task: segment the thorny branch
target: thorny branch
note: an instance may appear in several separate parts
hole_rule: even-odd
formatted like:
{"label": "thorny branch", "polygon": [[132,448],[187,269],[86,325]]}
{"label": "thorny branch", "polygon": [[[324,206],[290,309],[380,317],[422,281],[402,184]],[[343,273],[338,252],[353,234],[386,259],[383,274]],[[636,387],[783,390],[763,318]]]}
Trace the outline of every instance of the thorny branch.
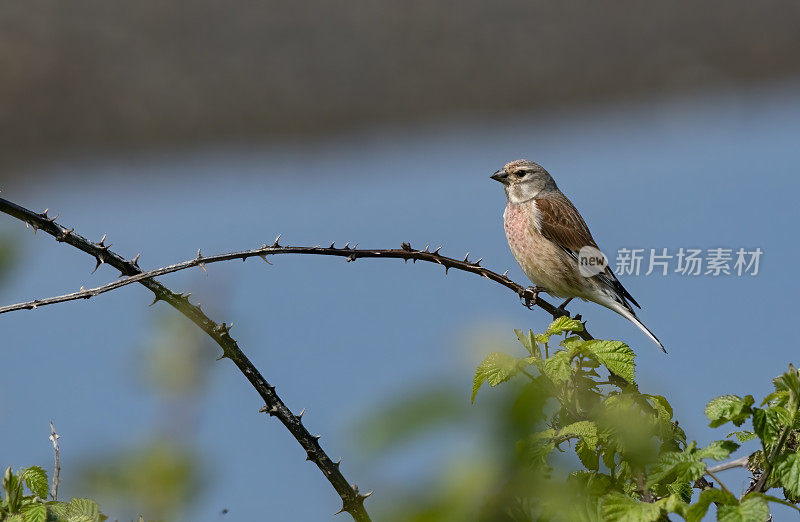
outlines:
{"label": "thorny branch", "polygon": [[[276,239],[272,245],[264,245],[257,249],[207,256],[203,256],[199,250],[195,258],[182,262],[133,275],[98,287],[49,298],[36,300],[0,307],[0,314],[23,309],[33,309],[43,306],[80,299],[87,299],[133,283],[145,281],[160,276],[191,268],[224,261],[260,257],[266,261],[267,256],[286,254],[315,255],[344,257],[349,262],[362,258],[400,259],[413,262],[420,261],[435,263],[443,266],[446,270],[455,269],[475,274],[500,284],[516,293],[529,306],[538,306],[556,318],[568,314],[565,310],[554,306],[537,295],[536,288],[524,287],[510,279],[506,274],[499,274],[479,265],[481,260],[471,262],[467,256],[464,260],[460,260],[441,255],[438,248],[432,251],[428,247],[424,250],[414,250],[408,243],[404,243],[400,249],[360,249],[346,245],[337,249],[333,243],[328,247],[281,246]],[[588,340],[593,338],[584,330],[579,335]]]}
{"label": "thorny branch", "polygon": [[[208,334],[223,350],[222,356],[231,359],[257,391],[266,404],[261,410],[278,418],[306,451],[307,459],[317,465],[342,499],[343,504],[340,512],[347,512],[358,522],[371,520],[364,507],[364,500],[369,494],[360,494],[357,486],[349,483],[339,470],[339,462],[333,462],[321,448],[318,436],[312,436],[302,422],[302,413],[295,416],[275,392],[275,387],[269,384],[240,349],[237,343],[230,335],[230,327],[226,323],[218,324],[205,315],[199,306],[190,303],[188,295],[173,292],[159,282],[150,277],[138,281],[154,293],[156,302],[162,300],[170,304]],[[110,250],[110,245],[105,245],[105,237],[98,243],[92,242],[59,224],[45,212],[38,214],[0,197],[0,210],[24,222],[35,230],[41,230],[55,237],[57,241],[66,243],[94,257],[97,263],[95,269],[105,262],[127,276],[134,276],[143,272],[138,265],[138,256],[131,260],[127,260]]]}

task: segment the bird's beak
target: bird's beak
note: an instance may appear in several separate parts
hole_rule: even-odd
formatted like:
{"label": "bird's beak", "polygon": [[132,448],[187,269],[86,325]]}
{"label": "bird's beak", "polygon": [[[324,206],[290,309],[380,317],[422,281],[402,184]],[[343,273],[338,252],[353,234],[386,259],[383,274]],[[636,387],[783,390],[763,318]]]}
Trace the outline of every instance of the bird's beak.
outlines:
{"label": "bird's beak", "polygon": [[508,172],[507,174],[503,169],[497,171],[491,176],[490,177],[495,180],[504,184],[507,184]]}

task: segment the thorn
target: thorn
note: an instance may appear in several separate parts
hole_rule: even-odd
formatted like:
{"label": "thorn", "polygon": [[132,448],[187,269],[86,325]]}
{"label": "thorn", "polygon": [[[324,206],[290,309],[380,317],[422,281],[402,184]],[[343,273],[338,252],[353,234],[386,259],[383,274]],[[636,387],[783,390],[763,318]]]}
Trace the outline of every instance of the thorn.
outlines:
{"label": "thorn", "polygon": [[277,247],[276,248],[280,247],[279,242],[279,240],[281,236],[281,234],[279,234],[275,239],[273,245],[273,247]]}
{"label": "thorn", "polygon": [[160,297],[156,294],[153,301],[149,306],[153,306],[154,305],[160,300]]}
{"label": "thorn", "polygon": [[424,252],[429,253],[429,245],[426,245],[425,250],[424,248]]}
{"label": "thorn", "polygon": [[434,255],[440,255],[439,252],[442,247],[440,244],[432,253]]}
{"label": "thorn", "polygon": [[222,324],[217,326],[216,331],[222,335],[227,335],[232,327],[233,327],[233,322],[229,325],[227,325],[224,321]]}
{"label": "thorn", "polygon": [[349,250],[349,248],[350,242],[347,242],[343,248],[345,250]]}
{"label": "thorn", "polygon": [[358,497],[362,502],[367,498],[372,495],[374,491],[370,490],[372,491],[366,492],[368,493],[358,495]]}
{"label": "thorn", "polygon": [[227,357],[225,353],[224,352],[215,360],[218,361],[219,361]]}
{"label": "thorn", "polygon": [[50,208],[46,208],[41,215],[45,218],[49,217],[47,216],[49,209]]}
{"label": "thorn", "polygon": [[264,262],[271,266],[272,266],[272,263],[269,261],[268,260],[266,255],[262,255],[260,256],[259,256]]}
{"label": "thorn", "polygon": [[346,259],[347,262],[352,262],[356,260],[357,258],[356,254],[354,253],[352,254],[350,254]]}
{"label": "thorn", "polygon": [[198,260],[202,259],[201,249],[198,249],[196,257],[197,261]]}
{"label": "thorn", "polygon": [[464,259],[464,262],[467,263],[470,261],[468,259],[469,253],[468,251]]}
{"label": "thorn", "polygon": [[104,234],[100,241],[99,241],[98,245],[103,246],[104,244],[104,242],[107,236],[107,234]]}
{"label": "thorn", "polygon": [[480,258],[472,264],[475,265],[473,266],[479,267],[482,260],[482,258]]}
{"label": "thorn", "polygon": [[303,408],[299,414],[297,416],[298,420],[301,420],[305,412],[305,408]]}
{"label": "thorn", "polygon": [[207,273],[207,271],[205,267],[205,264],[203,263],[199,263],[198,266],[202,269],[203,269],[204,272]]}
{"label": "thorn", "polygon": [[319,441],[321,439],[321,435],[313,435],[312,437],[315,441]]}
{"label": "thorn", "polygon": [[313,248],[318,249],[322,247],[318,244],[316,244]]}
{"label": "thorn", "polygon": [[103,261],[102,256],[99,255],[97,256],[96,257],[96,265],[94,269],[92,270],[91,274],[94,274],[99,267],[100,265],[104,263],[104,259]]}
{"label": "thorn", "polygon": [[64,229],[60,230],[58,236],[56,236],[56,240],[62,242],[74,231],[74,227],[68,230]]}
{"label": "thorn", "polygon": [[82,292],[86,291],[85,290],[84,286],[81,286],[79,291]]}
{"label": "thorn", "polygon": [[508,274],[509,270],[507,270],[501,275],[504,277],[508,278]]}
{"label": "thorn", "polygon": [[449,269],[450,267],[446,265],[445,266],[445,274],[447,275],[449,271]]}
{"label": "thorn", "polygon": [[335,242],[332,242],[329,248],[330,249],[335,249]]}
{"label": "thorn", "polygon": [[403,242],[401,245],[401,249],[407,251],[411,251],[413,250],[409,242]]}
{"label": "thorn", "polygon": [[132,259],[131,263],[137,267],[137,268],[139,267],[138,262],[138,261],[140,257],[140,253],[137,253],[135,257]]}
{"label": "thorn", "polygon": [[333,461],[333,465],[338,469],[339,468],[342,461],[341,457],[340,459],[334,462]]}

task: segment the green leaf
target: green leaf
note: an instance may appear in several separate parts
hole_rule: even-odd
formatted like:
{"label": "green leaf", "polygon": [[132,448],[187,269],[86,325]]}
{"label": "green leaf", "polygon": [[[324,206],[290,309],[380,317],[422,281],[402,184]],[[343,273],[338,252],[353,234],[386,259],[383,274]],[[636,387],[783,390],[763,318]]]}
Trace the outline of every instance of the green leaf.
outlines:
{"label": "green leaf", "polygon": [[21,514],[14,514],[10,516],[6,518],[5,518],[3,522],[26,522],[24,516]]}
{"label": "green leaf", "polygon": [[596,446],[598,442],[598,429],[596,424],[591,421],[579,421],[562,428],[558,431],[557,436],[559,438],[564,438],[577,436],[586,441],[591,446]]}
{"label": "green leaf", "polygon": [[800,497],[800,453],[782,453],[775,460],[772,475],[789,494],[790,497],[795,498]]}
{"label": "green leaf", "polygon": [[796,411],[798,407],[798,401],[800,401],[800,372],[790,364],[788,371],[773,380],[773,382],[776,392],[788,392],[789,396],[788,405],[788,409]]}
{"label": "green leaf", "polygon": [[47,508],[44,504],[38,503],[30,504],[23,507],[20,511],[22,515],[24,515],[26,522],[46,522],[47,518]]}
{"label": "green leaf", "polygon": [[698,522],[702,521],[712,503],[717,503],[721,505],[728,504],[738,504],[738,499],[730,493],[712,487],[701,492],[697,501],[688,508],[685,517],[688,522]]}
{"label": "green leaf", "polygon": [[654,522],[658,520],[662,513],[662,507],[658,504],[642,502],[618,493],[612,493],[603,497],[602,504],[603,511],[605,515],[605,521],[610,522]]}
{"label": "green leaf", "polygon": [[697,457],[702,459],[709,458],[719,461],[728,458],[731,453],[739,448],[738,444],[734,442],[726,440],[712,442],[706,448],[698,450],[696,453]]}
{"label": "green leaf", "polygon": [[631,384],[635,384],[635,353],[629,346],[620,341],[591,340],[586,342],[583,346],[584,351],[589,353],[595,357],[611,372],[623,378]]}
{"label": "green leaf", "polygon": [[717,518],[718,522],[747,522],[766,521],[769,516],[769,507],[764,499],[757,497],[753,497],[744,500],[740,503],[734,504],[724,504],[718,506]]}
{"label": "green leaf", "polygon": [[741,431],[736,431],[729,434],[726,436],[729,438],[734,435],[739,442],[746,442],[758,438],[754,432],[746,430]]}
{"label": "green leaf", "polygon": [[706,466],[695,451],[694,453],[693,443],[685,452],[666,452],[661,454],[656,464],[652,466],[648,478],[648,485],[653,485],[660,484],[665,486],[677,482],[693,482],[705,473]]}
{"label": "green leaf", "polygon": [[671,422],[674,413],[672,408],[668,401],[665,397],[658,395],[651,395],[643,394],[657,412],[660,418],[665,421]]}
{"label": "green leaf", "polygon": [[517,442],[516,447],[518,453],[522,459],[532,466],[537,467],[545,466],[547,457],[555,448],[555,440],[554,442],[555,430],[549,429],[544,431],[533,434]]}
{"label": "green leaf", "polygon": [[743,496],[743,501],[752,497],[758,497],[763,499],[766,501],[780,504],[793,509],[800,512],[800,507],[789,501],[769,495],[757,492],[753,492]]}
{"label": "green leaf", "polygon": [[63,502],[57,501],[51,501],[47,503],[48,509],[52,515],[56,517],[59,522],[67,519],[70,513],[71,509],[69,504]]}
{"label": "green leaf", "polygon": [[567,352],[563,350],[560,350],[545,360],[542,369],[542,373],[547,377],[555,384],[560,384],[569,380],[571,376],[571,358]]}
{"label": "green leaf", "polygon": [[82,514],[72,514],[67,517],[67,522],[97,522],[99,519],[94,518],[88,515]]}
{"label": "green leaf", "polygon": [[561,334],[565,332],[580,332],[584,330],[583,324],[579,321],[565,316],[561,316],[552,322],[548,327],[546,334],[548,336]]}
{"label": "green leaf", "polygon": [[611,487],[611,480],[609,476],[604,474],[593,471],[588,471],[582,470],[580,471],[574,471],[570,473],[567,480],[567,484],[577,484],[590,496],[598,497],[607,493]]}
{"label": "green leaf", "polygon": [[[676,499],[688,504],[691,500],[693,493],[692,484],[688,482],[677,482],[667,486],[667,489],[672,495]],[[674,511],[673,509],[667,508],[670,511]]]}
{"label": "green leaf", "polygon": [[692,486],[686,483],[686,486],[681,485],[674,488],[680,492],[672,494],[665,499],[663,506],[666,511],[670,513],[676,513],[685,518],[686,518],[690,500],[692,495]]}
{"label": "green leaf", "polygon": [[581,462],[587,470],[595,471],[599,471],[599,457],[596,446],[591,446],[583,439],[575,444],[575,452]]}
{"label": "green leaf", "polygon": [[100,516],[98,504],[94,500],[79,498],[73,498],[70,502],[70,521],[74,517],[86,517],[91,520],[97,522],[100,520]]}
{"label": "green leaf", "polygon": [[782,427],[780,418],[779,407],[772,407],[767,409],[763,409],[753,408],[753,418],[752,420],[754,431],[763,442],[767,445],[771,445],[778,441]]}
{"label": "green leaf", "polygon": [[525,349],[529,352],[531,356],[537,359],[541,359],[542,357],[541,351],[536,341],[536,336],[531,329],[526,335],[522,330],[514,329],[518,339]]}
{"label": "green leaf", "polygon": [[735,425],[739,426],[745,422],[752,412],[751,407],[754,403],[754,399],[750,394],[743,398],[736,395],[724,395],[711,400],[706,406],[705,413],[710,421],[709,427],[718,427],[730,421]]}
{"label": "green leaf", "polygon": [[480,389],[484,382],[488,382],[490,386],[495,386],[503,382],[507,381],[516,374],[519,370],[518,360],[510,355],[500,352],[492,352],[480,363],[476,370],[473,382],[471,401],[474,403],[475,398],[479,389]]}
{"label": "green leaf", "polygon": [[49,489],[49,484],[47,474],[40,466],[32,466],[28,468],[20,470],[20,476],[30,490],[41,499],[46,500]]}

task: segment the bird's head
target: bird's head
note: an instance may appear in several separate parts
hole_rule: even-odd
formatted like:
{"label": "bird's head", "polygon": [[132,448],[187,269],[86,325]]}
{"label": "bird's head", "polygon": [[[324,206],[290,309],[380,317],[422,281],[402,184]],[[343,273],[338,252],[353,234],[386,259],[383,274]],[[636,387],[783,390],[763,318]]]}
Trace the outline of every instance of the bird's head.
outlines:
{"label": "bird's head", "polygon": [[505,165],[502,169],[495,172],[490,178],[503,183],[508,201],[515,204],[530,200],[541,193],[557,189],[555,182],[548,172],[537,163],[527,160],[516,160]]}

